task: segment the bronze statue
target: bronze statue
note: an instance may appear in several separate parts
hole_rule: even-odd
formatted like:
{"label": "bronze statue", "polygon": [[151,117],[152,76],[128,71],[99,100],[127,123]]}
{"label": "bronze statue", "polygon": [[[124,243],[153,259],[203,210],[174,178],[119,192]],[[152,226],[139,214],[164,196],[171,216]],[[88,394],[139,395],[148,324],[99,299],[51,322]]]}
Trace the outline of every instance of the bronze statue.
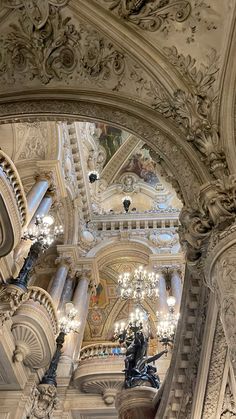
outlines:
{"label": "bronze statue", "polygon": [[129,388],[141,385],[146,385],[144,384],[148,382],[150,386],[158,389],[160,386],[160,380],[157,374],[157,370],[155,366],[149,364],[160,358],[164,354],[169,351],[165,350],[153,356],[147,357],[148,342],[148,338],[144,334],[142,328],[142,323],[138,324],[140,325],[130,323],[128,328],[119,336],[120,343],[125,343],[127,350],[126,349],[125,368],[125,388]]}

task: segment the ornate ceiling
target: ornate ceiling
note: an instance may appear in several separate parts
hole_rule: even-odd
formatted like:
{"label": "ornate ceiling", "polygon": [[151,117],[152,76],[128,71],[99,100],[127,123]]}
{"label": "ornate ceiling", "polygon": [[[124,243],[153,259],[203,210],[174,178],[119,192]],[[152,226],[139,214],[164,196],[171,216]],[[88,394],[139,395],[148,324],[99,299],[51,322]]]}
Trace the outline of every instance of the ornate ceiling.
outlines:
{"label": "ornate ceiling", "polygon": [[[84,0],[58,1],[30,2],[4,0],[0,7],[1,38],[0,43],[0,120],[5,123],[17,122],[18,127],[7,125],[0,127],[2,137],[12,136],[14,142],[4,145],[8,154],[17,159],[17,166],[27,193],[32,181],[32,169],[38,158],[48,159],[55,156],[63,161],[63,174],[71,201],[65,197],[61,218],[66,214],[65,242],[80,243],[81,256],[93,249],[98,254],[102,281],[107,281],[109,290],[101,290],[101,302],[93,300],[90,313],[100,334],[95,306],[101,304],[100,310],[113,310],[114,277],[120,268],[118,263],[112,267],[103,246],[106,235],[110,233],[113,214],[122,218],[120,199],[123,194],[131,194],[137,217],[141,219],[144,213],[164,209],[175,217],[181,207],[180,198],[185,206],[182,215],[182,236],[191,263],[200,257],[204,245],[218,225],[221,216],[231,220],[235,213],[234,175],[236,154],[235,137],[235,82],[236,78],[235,55],[235,2],[231,0],[163,0]],[[184,295],[184,311],[167,385],[159,413],[161,418],[188,417],[192,407],[202,409],[207,381],[218,400],[221,377],[227,376],[224,364],[214,384],[214,365],[220,344],[225,359],[225,344],[215,315],[211,332],[207,333],[207,321],[212,305],[203,276],[199,270],[193,273],[187,271]],[[141,236],[146,250],[135,244],[139,258],[146,262],[154,250],[155,258],[166,240],[175,240],[175,225],[169,239],[158,233],[148,237]],[[112,259],[122,245],[128,253],[127,241],[138,239],[124,231],[119,237],[114,230],[110,246]],[[102,176],[99,184],[85,185],[80,183],[87,170],[97,168]],[[52,120],[67,121],[60,124],[59,134],[62,147],[60,151],[46,141],[45,129],[51,129],[50,138],[55,138],[58,127]],[[85,153],[80,165],[69,151],[68,142],[73,143],[75,131],[87,146],[74,145],[75,153]],[[206,395],[207,402],[204,413],[207,418],[216,419],[210,408],[211,388]],[[76,223],[73,230],[74,210],[78,213],[82,224]],[[30,155],[35,156],[27,167],[21,162]],[[204,374],[204,383],[197,376],[198,366]],[[87,325],[86,334],[91,338],[91,325]],[[201,349],[204,342],[208,348],[207,356]],[[206,366],[202,360],[208,357],[211,363]],[[171,245],[165,249],[166,255],[170,254]],[[75,120],[97,123],[74,123]],[[107,224],[101,219],[104,214],[107,218]],[[229,207],[221,209],[226,201]],[[222,393],[228,395],[228,386]],[[120,308],[115,313],[122,316]],[[36,126],[39,134],[34,136]]]}

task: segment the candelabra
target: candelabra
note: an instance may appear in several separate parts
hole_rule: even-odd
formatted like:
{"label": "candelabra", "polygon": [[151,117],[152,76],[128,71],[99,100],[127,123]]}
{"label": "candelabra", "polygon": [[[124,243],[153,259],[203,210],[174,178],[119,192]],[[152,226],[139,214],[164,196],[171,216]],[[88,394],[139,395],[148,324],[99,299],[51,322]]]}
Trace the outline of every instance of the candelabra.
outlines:
{"label": "candelabra", "polygon": [[59,325],[60,331],[58,336],[56,340],[57,347],[48,369],[44,375],[41,381],[42,384],[48,384],[52,385],[57,386],[56,379],[56,373],[61,354],[62,354],[62,348],[64,343],[65,337],[69,332],[77,332],[80,324],[75,318],[77,314],[77,310],[74,308],[72,303],[66,303],[65,314],[59,321]]}
{"label": "candelabra", "polygon": [[140,303],[147,297],[153,299],[158,297],[159,293],[158,286],[159,280],[159,276],[153,272],[149,272],[141,266],[132,273],[133,274],[128,273],[124,273],[119,276],[118,281],[118,286],[120,290],[120,294],[121,298],[126,300],[128,299],[132,299]]}
{"label": "candelabra", "polygon": [[98,172],[94,170],[95,171],[90,171],[88,174],[89,181],[90,183],[94,183],[95,181],[99,180],[99,174]]}
{"label": "candelabra", "polygon": [[65,316],[62,317],[59,322],[60,331],[58,336],[56,340],[56,350],[52,359],[49,367],[39,384],[33,390],[33,401],[30,413],[27,417],[29,419],[37,417],[38,418],[50,417],[57,403],[57,393],[56,389],[57,387],[56,374],[59,361],[62,353],[62,349],[65,338],[66,335],[71,332],[77,332],[80,324],[75,318],[77,314],[77,310],[74,308],[72,303],[67,303],[65,309]]}
{"label": "candelabra", "polygon": [[149,364],[160,358],[168,350],[165,350],[153,356],[148,357],[147,355],[149,335],[149,329],[145,329],[145,322],[148,326],[148,318],[147,313],[137,307],[135,312],[131,313],[128,323],[123,322],[115,324],[115,330],[114,339],[119,341],[120,343],[124,343],[126,348],[125,367],[125,388],[129,388],[144,385],[146,381],[154,388],[160,388],[160,380],[155,366]]}
{"label": "candelabra", "polygon": [[36,219],[34,225],[27,230],[24,235],[23,238],[27,240],[27,239],[31,240],[34,244],[34,242],[41,242],[44,247],[49,247],[52,243],[53,242],[55,237],[63,233],[63,228],[61,225],[57,226],[54,226],[54,218],[50,215],[45,215],[47,216],[41,215],[43,216],[36,216]]}
{"label": "candelabra", "polygon": [[113,339],[121,341],[133,339],[133,334],[139,331],[143,330],[144,322],[146,322],[148,317],[147,313],[138,307],[130,314],[130,316],[127,322],[122,321],[119,323],[120,322],[115,323],[115,329]]}
{"label": "candelabra", "polygon": [[57,236],[63,233],[63,228],[61,225],[57,226],[53,226],[54,222],[54,217],[47,215],[49,216],[37,216],[34,225],[27,230],[22,238],[26,240],[31,240],[32,244],[28,255],[25,259],[24,263],[17,278],[10,282],[26,291],[27,290],[27,286],[29,279],[29,275],[35,263],[42,251],[43,251],[49,247]]}
{"label": "candelabra", "polygon": [[122,200],[123,206],[125,210],[126,213],[128,213],[130,205],[131,205],[132,201],[131,197],[127,196],[125,196]]}
{"label": "candelabra", "polygon": [[175,305],[176,301],[174,297],[170,296],[167,300],[168,309],[168,313],[157,312],[157,318],[158,322],[157,329],[157,336],[159,340],[160,343],[166,348],[173,345],[176,329],[179,317],[179,313],[175,313]]}

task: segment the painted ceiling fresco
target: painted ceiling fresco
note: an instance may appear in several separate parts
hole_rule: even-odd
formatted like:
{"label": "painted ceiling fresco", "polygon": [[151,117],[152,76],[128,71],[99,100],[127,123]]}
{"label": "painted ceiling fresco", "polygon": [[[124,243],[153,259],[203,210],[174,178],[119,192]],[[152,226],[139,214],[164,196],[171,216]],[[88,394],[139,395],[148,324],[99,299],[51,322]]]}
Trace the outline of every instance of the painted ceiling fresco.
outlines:
{"label": "painted ceiling fresco", "polygon": [[102,336],[108,340],[108,336],[104,335],[104,326],[109,315],[115,303],[116,303],[118,294],[117,293],[116,283],[111,279],[101,279],[97,291],[96,295],[91,297],[89,309],[88,320],[87,319],[88,324],[87,333],[85,332],[84,340],[98,339],[102,337]]}
{"label": "painted ceiling fresco", "polygon": [[99,139],[100,147],[101,145],[104,149],[106,153],[106,157],[105,166],[111,158],[125,141],[129,134],[126,132],[121,130],[121,129],[102,123],[95,123],[96,127],[100,132]]}
{"label": "painted ceiling fresco", "polygon": [[133,153],[121,170],[120,174],[130,172],[134,173],[138,176],[145,182],[154,188],[159,182],[158,171],[157,164],[153,160],[150,155],[150,151],[143,146],[143,147]]}
{"label": "painted ceiling fresco", "polygon": [[[84,343],[95,341],[107,341],[111,340],[114,332],[114,324],[118,321],[126,321],[133,309],[133,304],[129,301],[124,301],[117,298],[119,295],[116,281],[114,280],[106,273],[106,279],[103,278],[103,274],[101,272],[101,278],[100,283],[97,289],[97,294],[91,297],[87,322],[84,338]],[[131,262],[130,266],[122,263],[118,263],[108,269],[112,272],[112,276],[118,277],[119,273],[127,271],[131,271],[138,265]],[[146,303],[149,312],[157,310],[157,303],[153,305],[154,304],[150,301]],[[154,329],[154,325],[151,320],[151,329]]]}

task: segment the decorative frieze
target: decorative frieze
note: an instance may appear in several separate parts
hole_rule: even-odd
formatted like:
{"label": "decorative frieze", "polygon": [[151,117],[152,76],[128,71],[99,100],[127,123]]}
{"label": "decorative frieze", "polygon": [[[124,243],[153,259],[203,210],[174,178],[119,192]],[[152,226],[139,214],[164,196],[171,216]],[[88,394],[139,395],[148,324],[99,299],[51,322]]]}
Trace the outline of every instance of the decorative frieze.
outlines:
{"label": "decorative frieze", "polygon": [[215,419],[218,408],[218,403],[220,396],[221,389],[227,354],[227,345],[222,325],[220,318],[218,318],[215,333],[210,363],[207,383],[204,404],[202,415],[202,418],[207,419]]}

